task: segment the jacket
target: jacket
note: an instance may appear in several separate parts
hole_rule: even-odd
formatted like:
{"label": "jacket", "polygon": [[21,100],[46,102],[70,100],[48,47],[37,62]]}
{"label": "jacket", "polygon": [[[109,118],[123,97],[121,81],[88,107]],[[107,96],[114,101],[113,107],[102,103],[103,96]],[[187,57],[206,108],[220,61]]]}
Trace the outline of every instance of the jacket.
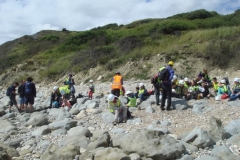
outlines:
{"label": "jacket", "polygon": [[172,84],[172,80],[174,75],[174,71],[169,65],[167,68],[169,75],[169,77],[167,81],[163,81],[163,84],[170,84],[171,85]]}

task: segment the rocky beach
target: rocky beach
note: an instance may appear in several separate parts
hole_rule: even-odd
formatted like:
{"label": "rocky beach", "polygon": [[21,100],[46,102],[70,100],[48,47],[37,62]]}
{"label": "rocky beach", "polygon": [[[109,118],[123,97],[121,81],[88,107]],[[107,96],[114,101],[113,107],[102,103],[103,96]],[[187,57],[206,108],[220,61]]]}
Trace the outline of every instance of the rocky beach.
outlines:
{"label": "rocky beach", "polygon": [[[106,98],[110,88],[110,83],[96,83],[96,92],[92,101],[86,97],[77,99],[77,103],[70,108],[66,107],[49,109],[51,90],[55,84],[50,84],[45,86],[42,84],[37,84],[37,95],[34,106],[35,112],[31,113],[19,113],[15,108],[11,114],[8,108],[8,99],[5,88],[0,87],[0,122],[1,126],[0,131],[0,159],[5,160],[56,160],[54,159],[63,160],[177,160],[236,160],[240,159],[240,121],[239,114],[240,100],[229,102],[225,100],[215,102],[214,98],[207,99],[186,101],[182,99],[172,98],[172,111],[161,111],[155,103],[155,95],[150,96],[147,100],[140,104],[141,111],[136,108],[129,108],[133,117],[128,119],[126,123],[120,123],[114,126],[112,123],[114,119],[114,115],[109,112],[107,108]],[[151,84],[147,81],[126,81],[123,86],[128,90],[134,91],[137,84],[143,82],[148,90],[152,89]],[[75,86],[76,92],[86,95],[88,88],[86,84],[82,83]],[[126,97],[121,97],[122,103],[126,102]]]}

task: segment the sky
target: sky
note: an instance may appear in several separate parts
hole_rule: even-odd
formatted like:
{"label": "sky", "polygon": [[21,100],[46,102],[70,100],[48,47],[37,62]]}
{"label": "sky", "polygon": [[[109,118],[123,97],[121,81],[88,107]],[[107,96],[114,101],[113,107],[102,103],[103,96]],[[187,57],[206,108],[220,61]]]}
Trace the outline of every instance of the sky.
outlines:
{"label": "sky", "polygon": [[149,18],[165,18],[180,13],[188,12],[200,9],[205,9],[209,11],[216,11],[221,14],[226,14],[233,13],[235,10],[240,9],[240,0],[0,0],[0,44],[27,35],[31,35],[43,30],[62,30],[62,28],[72,31],[82,31],[112,23],[123,24],[127,24],[137,20]]}

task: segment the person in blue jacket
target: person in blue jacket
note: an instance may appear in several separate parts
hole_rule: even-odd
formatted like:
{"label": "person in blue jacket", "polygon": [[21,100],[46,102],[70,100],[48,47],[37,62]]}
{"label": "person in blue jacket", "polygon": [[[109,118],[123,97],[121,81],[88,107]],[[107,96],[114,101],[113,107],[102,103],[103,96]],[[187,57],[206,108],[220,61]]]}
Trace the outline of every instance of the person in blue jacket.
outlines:
{"label": "person in blue jacket", "polygon": [[162,94],[161,105],[160,107],[162,111],[165,110],[165,101],[167,98],[167,106],[166,110],[171,110],[171,105],[172,89],[172,80],[174,75],[174,71],[173,68],[174,62],[172,61],[171,60],[168,64],[167,68],[168,72],[168,76],[167,79],[162,81]]}

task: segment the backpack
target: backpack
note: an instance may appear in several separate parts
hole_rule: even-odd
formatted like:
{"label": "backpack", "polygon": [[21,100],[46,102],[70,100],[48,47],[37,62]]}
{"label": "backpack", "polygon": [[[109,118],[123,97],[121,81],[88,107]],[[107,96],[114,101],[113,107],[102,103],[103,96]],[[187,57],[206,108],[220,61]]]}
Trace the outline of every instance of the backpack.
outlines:
{"label": "backpack", "polygon": [[11,94],[11,86],[7,88],[6,95],[7,96],[9,97]]}
{"label": "backpack", "polygon": [[153,84],[158,83],[158,73],[154,75],[151,79],[151,83]]}
{"label": "backpack", "polygon": [[229,86],[230,84],[228,77],[224,77],[223,79],[225,80],[226,84],[226,86]]}
{"label": "backpack", "polygon": [[25,87],[25,94],[28,95],[32,94],[33,92],[32,93],[32,88],[31,84],[33,83],[30,82],[26,82]]}
{"label": "backpack", "polygon": [[169,73],[167,67],[164,68],[160,71],[158,75],[159,79],[164,81],[169,79]]}

